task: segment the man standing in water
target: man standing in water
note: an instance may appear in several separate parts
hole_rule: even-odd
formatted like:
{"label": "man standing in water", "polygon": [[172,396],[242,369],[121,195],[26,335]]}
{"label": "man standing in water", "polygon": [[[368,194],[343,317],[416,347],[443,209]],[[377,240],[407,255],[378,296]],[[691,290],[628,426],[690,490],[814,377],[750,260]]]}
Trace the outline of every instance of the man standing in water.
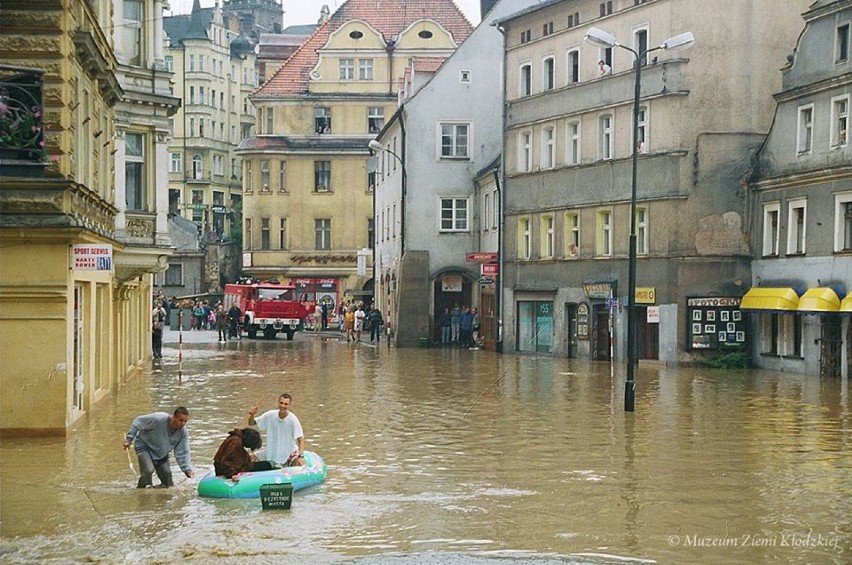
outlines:
{"label": "man standing in water", "polygon": [[291,394],[284,393],[279,396],[278,403],[278,409],[265,412],[255,419],[258,406],[253,406],[249,413],[248,425],[256,425],[262,431],[267,431],[267,448],[263,459],[276,462],[286,466],[303,465],[304,435],[300,422],[296,415],[289,411],[292,400]]}
{"label": "man standing in water", "polygon": [[169,461],[169,453],[173,451],[178,465],[188,478],[195,476],[192,469],[188,441],[188,434],[185,428],[189,418],[188,410],[182,406],[175,409],[173,416],[161,411],[136,417],[126,435],[123,446],[127,451],[133,443],[139,462],[141,474],[136,488],[152,487],[152,476],[155,470],[163,488],[174,486]]}

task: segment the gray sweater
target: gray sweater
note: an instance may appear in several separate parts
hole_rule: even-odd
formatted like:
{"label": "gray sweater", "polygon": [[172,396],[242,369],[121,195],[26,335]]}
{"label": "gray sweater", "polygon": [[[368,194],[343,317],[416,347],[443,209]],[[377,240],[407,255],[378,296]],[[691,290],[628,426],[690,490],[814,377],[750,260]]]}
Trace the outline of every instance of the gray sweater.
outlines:
{"label": "gray sweater", "polygon": [[170,415],[164,412],[157,412],[139,416],[134,419],[126,436],[127,443],[133,443],[136,453],[147,451],[155,461],[166,458],[173,449],[175,458],[181,470],[186,473],[192,470],[188,441],[188,434],[186,428],[181,428],[173,432],[169,425]]}

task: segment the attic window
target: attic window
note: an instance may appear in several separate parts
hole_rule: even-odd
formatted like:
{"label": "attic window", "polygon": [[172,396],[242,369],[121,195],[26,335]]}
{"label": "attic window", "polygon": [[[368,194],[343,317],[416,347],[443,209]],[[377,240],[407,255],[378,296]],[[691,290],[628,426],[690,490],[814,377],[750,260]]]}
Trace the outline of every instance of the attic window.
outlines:
{"label": "attic window", "polygon": [[460,73],[460,82],[464,83],[468,83],[471,82],[471,71],[467,70],[461,70]]}
{"label": "attic window", "polygon": [[429,39],[433,37],[433,35],[431,31],[427,30],[423,30],[418,33],[418,36],[422,39]]}
{"label": "attic window", "polygon": [[363,37],[363,33],[361,31],[355,30],[349,33],[349,37],[355,40],[361,39]]}

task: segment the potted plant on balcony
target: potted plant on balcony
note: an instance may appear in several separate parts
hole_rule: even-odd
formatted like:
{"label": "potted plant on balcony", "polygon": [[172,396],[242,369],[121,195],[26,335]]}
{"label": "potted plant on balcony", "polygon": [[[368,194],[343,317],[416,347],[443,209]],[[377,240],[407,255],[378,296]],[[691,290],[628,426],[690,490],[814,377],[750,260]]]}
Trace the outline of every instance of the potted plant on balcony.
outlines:
{"label": "potted plant on balcony", "polygon": [[45,149],[43,115],[41,108],[36,106],[30,107],[17,103],[11,99],[0,96],[0,174],[7,176],[43,176],[46,156]]}

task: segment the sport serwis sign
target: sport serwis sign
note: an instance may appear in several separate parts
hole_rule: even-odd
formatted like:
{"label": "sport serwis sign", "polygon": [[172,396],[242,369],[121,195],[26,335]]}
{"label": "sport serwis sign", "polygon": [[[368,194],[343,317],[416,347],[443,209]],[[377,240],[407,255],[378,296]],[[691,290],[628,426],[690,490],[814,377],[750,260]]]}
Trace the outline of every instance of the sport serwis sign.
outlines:
{"label": "sport serwis sign", "polygon": [[73,244],[71,247],[71,266],[73,270],[102,271],[113,271],[113,250],[111,245],[107,244]]}

